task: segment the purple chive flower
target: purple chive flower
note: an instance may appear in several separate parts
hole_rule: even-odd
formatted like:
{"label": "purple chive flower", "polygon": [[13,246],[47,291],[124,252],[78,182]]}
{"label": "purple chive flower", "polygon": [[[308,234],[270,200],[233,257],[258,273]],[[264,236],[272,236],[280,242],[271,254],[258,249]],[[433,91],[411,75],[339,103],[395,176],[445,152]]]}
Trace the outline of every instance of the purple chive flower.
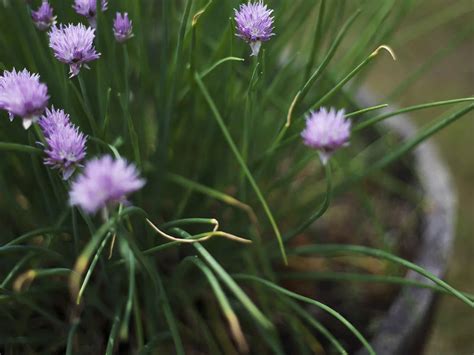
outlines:
{"label": "purple chive flower", "polygon": [[66,180],[74,173],[76,167],[80,166],[81,161],[85,158],[86,152],[86,137],[77,127],[72,124],[68,124],[64,126],[57,126],[46,139],[46,147],[45,152],[47,156],[44,161],[45,165],[50,166],[55,169],[59,169],[63,175],[63,179]]}
{"label": "purple chive flower", "polygon": [[49,137],[54,132],[59,129],[67,126],[71,124],[70,120],[70,116],[62,110],[56,110],[53,106],[52,110],[46,109],[45,113],[38,122],[42,130],[45,137]]}
{"label": "purple chive flower", "polygon": [[43,0],[41,5],[37,11],[32,11],[31,16],[35,25],[39,30],[44,31],[56,24],[56,18],[53,14],[53,9],[50,5],[47,0]]}
{"label": "purple chive flower", "polygon": [[39,81],[39,75],[31,73],[25,69],[18,72],[14,69],[11,71],[4,71],[3,76],[0,76],[0,109],[7,110],[11,121],[15,115],[20,116],[23,120],[23,128],[28,129],[38,118],[43,112],[48,103],[49,98],[48,93],[47,86]]}
{"label": "purple chive flower", "polygon": [[[76,12],[80,15],[85,16],[89,20],[90,26],[95,28],[96,26],[97,4],[96,0],[75,0],[73,7]],[[101,0],[101,10],[106,12],[108,5],[107,0]]]}
{"label": "purple chive flower", "polygon": [[89,213],[94,213],[103,208],[122,202],[126,202],[126,196],[133,192],[142,188],[145,184],[145,180],[141,179],[137,170],[133,164],[128,164],[126,160],[122,159],[114,159],[109,155],[94,159],[86,164],[83,174],[78,177],[73,183],[70,192],[70,204],[79,206]]}
{"label": "purple chive flower", "polygon": [[124,42],[132,37],[133,37],[132,29],[132,22],[133,21],[129,20],[128,13],[120,14],[122,13],[117,12],[116,17],[114,21],[114,35],[116,39],[119,43],[123,43]]}
{"label": "purple chive flower", "polygon": [[252,51],[251,56],[258,56],[262,42],[268,41],[274,35],[273,30],[274,29],[273,25],[274,17],[272,17],[273,10],[267,8],[264,4],[262,0],[252,2],[250,1],[246,4],[241,4],[239,9],[234,9],[237,33],[236,35],[248,43],[249,43]]}
{"label": "purple chive flower", "polygon": [[97,53],[94,46],[95,31],[93,28],[87,27],[81,24],[76,25],[70,24],[69,25],[60,27],[54,26],[49,33],[49,46],[53,49],[55,57],[62,62],[70,65],[70,76],[71,78],[79,74],[81,67],[84,66],[89,69],[87,63],[97,59],[100,57],[100,53]]}
{"label": "purple chive flower", "polygon": [[318,150],[322,163],[326,164],[333,152],[342,147],[349,145],[349,142],[351,130],[351,121],[346,119],[345,118],[345,110],[336,111],[333,107],[329,111],[325,108],[321,108],[319,111],[310,113],[306,121],[306,127],[301,134],[304,144],[314,149]]}
{"label": "purple chive flower", "polygon": [[63,179],[66,180],[74,173],[76,167],[80,166],[80,162],[85,158],[86,150],[86,136],[78,130],[78,128],[71,123],[69,115],[62,110],[55,110],[53,107],[51,110],[47,109],[45,113],[38,122],[42,130],[46,140],[46,145],[45,152],[47,156],[44,164],[60,170],[63,175]]}

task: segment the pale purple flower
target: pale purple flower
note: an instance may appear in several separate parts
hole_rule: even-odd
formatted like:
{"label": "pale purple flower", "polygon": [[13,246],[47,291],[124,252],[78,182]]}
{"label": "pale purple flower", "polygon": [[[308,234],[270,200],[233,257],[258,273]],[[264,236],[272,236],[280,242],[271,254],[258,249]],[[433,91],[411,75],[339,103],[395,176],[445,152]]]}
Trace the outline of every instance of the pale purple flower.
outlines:
{"label": "pale purple flower", "polygon": [[51,110],[47,108],[44,114],[38,122],[42,130],[45,137],[48,137],[54,132],[60,128],[67,126],[71,124],[70,120],[70,116],[62,110],[57,110],[53,107]]}
{"label": "pale purple flower", "polygon": [[44,31],[56,24],[56,18],[53,14],[53,9],[50,5],[47,0],[43,0],[41,5],[37,11],[32,11],[31,14],[34,24],[39,30]]}
{"label": "pale purple flower", "polygon": [[78,128],[71,123],[70,116],[63,111],[52,108],[51,110],[47,109],[45,113],[38,122],[42,130],[46,140],[45,151],[46,155],[45,164],[61,171],[63,175],[63,179],[67,180],[74,172],[86,155],[86,136],[80,132]]}
{"label": "pale purple flower", "polygon": [[7,110],[11,121],[16,116],[23,118],[23,128],[28,129],[38,118],[43,112],[48,103],[49,98],[48,93],[47,86],[39,81],[39,75],[31,73],[25,69],[18,72],[14,69],[11,71],[4,71],[3,76],[0,76],[0,109]]}
{"label": "pale purple flower", "polygon": [[237,34],[236,35],[250,44],[252,52],[251,56],[258,56],[262,42],[268,41],[274,35],[273,30],[274,29],[273,25],[274,17],[272,16],[273,10],[268,8],[261,0],[253,2],[250,1],[246,4],[241,4],[238,10],[234,8]]}
{"label": "pale purple flower", "polygon": [[86,154],[86,137],[77,127],[72,124],[68,124],[64,126],[58,125],[46,138],[46,147],[45,152],[47,156],[45,159],[45,164],[61,171],[63,175],[63,179],[66,180],[71,176],[84,158]]}
{"label": "pale purple flower", "polygon": [[97,53],[94,46],[95,31],[93,28],[87,27],[81,24],[76,25],[70,24],[69,25],[60,27],[54,26],[49,33],[49,46],[53,49],[55,57],[60,61],[70,65],[70,77],[73,77],[79,74],[81,67],[83,66],[89,69],[87,63],[97,59],[100,57],[100,53]]}
{"label": "pale purple flower", "polygon": [[122,43],[134,36],[133,35],[132,30],[133,30],[132,26],[132,22],[129,18],[127,13],[122,14],[118,12],[116,13],[116,17],[114,20],[114,35],[116,39],[119,43]]}
{"label": "pale purple flower", "polygon": [[336,111],[333,107],[329,111],[325,108],[321,108],[319,111],[310,113],[306,120],[306,127],[301,134],[304,144],[314,149],[318,150],[322,163],[326,164],[333,152],[342,147],[349,145],[351,130],[351,121],[345,118],[345,110]]}
{"label": "pale purple flower", "polygon": [[[95,28],[96,26],[97,4],[97,0],[75,0],[73,6],[74,10],[80,15],[84,16],[88,19],[91,26]],[[101,10],[106,12],[108,5],[107,0],[101,0]]]}
{"label": "pale purple flower", "polygon": [[107,155],[100,158],[94,159],[86,163],[83,174],[78,177],[72,184],[70,192],[70,205],[79,206],[88,213],[94,213],[101,209],[111,206],[118,203],[126,202],[126,196],[142,188],[145,184],[145,180],[141,179],[135,165],[129,164],[123,159],[113,159],[111,156]]}

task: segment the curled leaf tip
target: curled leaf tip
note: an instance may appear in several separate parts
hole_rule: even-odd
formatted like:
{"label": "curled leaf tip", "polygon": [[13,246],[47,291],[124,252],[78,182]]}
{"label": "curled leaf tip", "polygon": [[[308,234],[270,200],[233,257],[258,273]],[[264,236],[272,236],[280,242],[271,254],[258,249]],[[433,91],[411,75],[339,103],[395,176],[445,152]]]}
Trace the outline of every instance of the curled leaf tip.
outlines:
{"label": "curled leaf tip", "polygon": [[214,224],[214,228],[211,232],[203,233],[199,238],[193,239],[187,239],[177,238],[171,235],[166,233],[155,225],[146,217],[146,222],[160,235],[165,238],[175,242],[184,243],[182,244],[189,243],[189,244],[203,242],[208,240],[214,237],[221,237],[238,242],[245,243],[252,243],[252,241],[247,239],[236,236],[232,234],[221,231],[218,230],[219,226],[219,222],[215,219],[212,220]]}
{"label": "curled leaf tip", "polygon": [[398,60],[395,54],[395,53],[392,48],[386,45],[380,45],[371,55],[372,57],[378,55],[379,51],[383,49],[387,51],[391,56],[394,61]]}

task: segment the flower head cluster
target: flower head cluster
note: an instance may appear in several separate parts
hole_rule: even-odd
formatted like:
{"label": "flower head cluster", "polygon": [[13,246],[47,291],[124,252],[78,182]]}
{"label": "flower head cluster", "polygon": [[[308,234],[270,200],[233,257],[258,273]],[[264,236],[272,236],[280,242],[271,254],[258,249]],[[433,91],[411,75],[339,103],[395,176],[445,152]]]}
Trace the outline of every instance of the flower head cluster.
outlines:
{"label": "flower head cluster", "polygon": [[122,43],[134,36],[133,35],[132,30],[133,30],[132,26],[132,22],[129,18],[127,13],[122,14],[118,12],[117,11],[116,17],[114,20],[114,35],[116,39],[119,43]]}
{"label": "flower head cluster", "polygon": [[45,111],[45,113],[38,122],[42,130],[45,137],[49,137],[57,130],[71,124],[70,120],[70,116],[62,110],[57,110],[53,107],[51,110],[47,108]]}
{"label": "flower head cluster", "polygon": [[[96,0],[75,0],[73,7],[76,12],[80,15],[84,16],[88,19],[91,26],[95,28],[96,26],[97,4]],[[107,0],[101,0],[101,10],[106,12],[108,5]]]}
{"label": "flower head cluster", "polygon": [[44,134],[46,142],[45,152],[47,156],[45,160],[45,164],[61,171],[63,175],[64,180],[67,180],[74,172],[77,167],[85,157],[86,153],[86,136],[75,126],[70,121],[69,116],[62,110],[47,110],[45,114],[39,122]]}
{"label": "flower head cluster", "polygon": [[145,181],[141,179],[137,170],[133,164],[128,164],[126,160],[122,159],[114,159],[109,155],[94,159],[87,163],[82,174],[73,182],[70,193],[70,201],[71,205],[79,206],[89,213],[94,213],[103,208],[126,201],[126,196],[144,187]]}
{"label": "flower head cluster", "polygon": [[23,126],[27,130],[31,125],[43,112],[48,103],[49,98],[48,93],[47,86],[39,81],[39,75],[31,73],[25,69],[17,72],[14,68],[12,71],[5,71],[0,78],[0,108],[8,112],[11,120],[15,115],[23,118]]}
{"label": "flower head cluster", "polygon": [[56,23],[56,18],[53,14],[53,9],[47,0],[43,0],[41,5],[37,11],[32,11],[31,16],[35,25],[39,30],[44,31],[48,29]]}
{"label": "flower head cluster", "polygon": [[258,55],[262,42],[268,41],[274,34],[273,31],[274,27],[273,26],[274,17],[272,17],[273,10],[266,8],[268,7],[260,0],[252,3],[250,0],[247,4],[242,4],[239,9],[234,9],[237,33],[236,35],[249,43],[252,51],[252,56]]}
{"label": "flower head cluster", "polygon": [[76,25],[70,24],[69,25],[60,27],[54,26],[49,33],[49,46],[53,49],[55,57],[60,61],[70,65],[70,78],[78,75],[82,66],[88,68],[87,63],[97,59],[100,57],[100,53],[97,53],[94,46],[95,31],[93,28],[87,27],[81,24]]}
{"label": "flower head cluster", "polygon": [[346,119],[345,118],[345,110],[336,111],[333,107],[329,111],[325,108],[321,108],[319,111],[310,113],[306,121],[306,128],[302,131],[301,135],[305,144],[310,147],[319,151],[320,157],[323,164],[326,164],[333,152],[340,148],[349,144],[351,129],[351,121]]}

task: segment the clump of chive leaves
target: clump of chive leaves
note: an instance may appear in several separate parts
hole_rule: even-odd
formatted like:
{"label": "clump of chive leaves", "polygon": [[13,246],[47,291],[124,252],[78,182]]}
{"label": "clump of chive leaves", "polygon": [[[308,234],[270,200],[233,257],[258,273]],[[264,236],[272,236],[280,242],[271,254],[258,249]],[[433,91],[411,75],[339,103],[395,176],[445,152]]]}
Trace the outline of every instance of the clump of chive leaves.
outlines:
{"label": "clump of chive leaves", "polygon": [[[75,23],[63,23],[64,14],[45,1],[27,17],[36,30],[36,54],[27,60],[27,69],[6,68],[0,78],[0,107],[13,122],[7,126],[13,133],[18,119],[26,130],[21,136],[11,135],[12,141],[29,139],[29,146],[11,142],[0,147],[32,154],[32,161],[25,162],[31,187],[14,186],[15,195],[9,200],[32,206],[27,225],[39,227],[8,243],[21,244],[32,236],[40,236],[41,248],[24,249],[32,253],[10,265],[11,273],[2,282],[1,289],[13,288],[12,303],[28,286],[42,297],[35,287],[43,278],[57,276],[60,288],[69,287],[72,297],[67,314],[52,306],[35,320],[48,329],[50,321],[69,334],[61,344],[69,354],[81,343],[88,343],[87,327],[104,339],[105,353],[112,354],[120,342],[128,342],[134,350],[152,349],[154,344],[182,355],[189,346],[214,346],[215,328],[222,329],[216,338],[244,354],[254,342],[277,353],[283,349],[275,337],[280,308],[286,323],[299,326],[288,330],[291,337],[300,337],[299,327],[316,335],[317,316],[308,314],[303,304],[319,307],[348,329],[369,353],[375,353],[365,336],[337,311],[313,299],[284,288],[279,276],[284,277],[278,247],[284,263],[294,266],[292,256],[321,247],[319,241],[303,249],[293,248],[289,242],[309,229],[331,206],[332,184],[331,165],[340,169],[339,150],[360,150],[360,131],[397,113],[377,115],[367,120],[362,119],[384,105],[356,110],[341,89],[374,60],[380,47],[362,47],[344,59],[348,64],[331,75],[327,66],[334,65],[333,56],[358,15],[357,11],[338,29],[329,21],[317,22],[304,86],[294,74],[303,66],[287,56],[289,45],[296,47],[297,27],[278,4],[273,10],[264,0],[246,1],[228,13],[234,34],[248,45],[255,65],[247,66],[247,53],[241,50],[221,24],[206,17],[211,8],[227,9],[222,1],[196,11],[188,0],[178,21],[171,2],[162,2],[159,21],[139,3],[101,22],[117,4],[93,0],[74,0]],[[359,176],[377,171],[398,160],[417,145],[473,108],[471,104],[440,120],[380,160],[372,161]],[[417,266],[387,252],[364,247],[328,246],[330,250],[382,257],[417,272],[434,282],[433,289],[451,294],[472,307],[472,299]],[[289,189],[292,180],[316,151],[326,174],[326,192],[306,203],[301,197],[322,183],[313,176],[295,193]],[[207,240],[232,236],[240,232],[255,243],[228,247],[228,240],[217,240],[207,248]],[[471,97],[416,106],[405,111],[472,101]],[[347,353],[341,343],[328,330],[322,332],[333,349]],[[276,58],[261,55],[262,47],[283,52]],[[74,80],[66,80],[61,63],[68,65],[70,78],[78,78],[79,90]],[[319,20],[325,19],[325,5],[333,10],[331,2],[321,2]],[[101,320],[100,330],[89,317],[95,310]],[[120,43],[125,57],[116,56],[114,41]],[[314,4],[303,2],[294,5],[309,11]],[[170,240],[162,242],[150,233],[157,232]],[[38,155],[47,170],[34,166]],[[45,34],[51,51],[41,46]],[[73,237],[56,242],[63,232]],[[318,275],[318,270],[305,270],[304,275]],[[212,328],[207,327],[208,317],[216,321]],[[331,44],[325,53],[323,37]],[[40,258],[33,253],[51,251]],[[274,32],[275,19],[278,24],[278,37]],[[209,30],[200,31],[205,22]],[[283,160],[289,167],[280,169]],[[190,249],[177,248],[186,243]],[[48,308],[48,301],[38,306]]]}

